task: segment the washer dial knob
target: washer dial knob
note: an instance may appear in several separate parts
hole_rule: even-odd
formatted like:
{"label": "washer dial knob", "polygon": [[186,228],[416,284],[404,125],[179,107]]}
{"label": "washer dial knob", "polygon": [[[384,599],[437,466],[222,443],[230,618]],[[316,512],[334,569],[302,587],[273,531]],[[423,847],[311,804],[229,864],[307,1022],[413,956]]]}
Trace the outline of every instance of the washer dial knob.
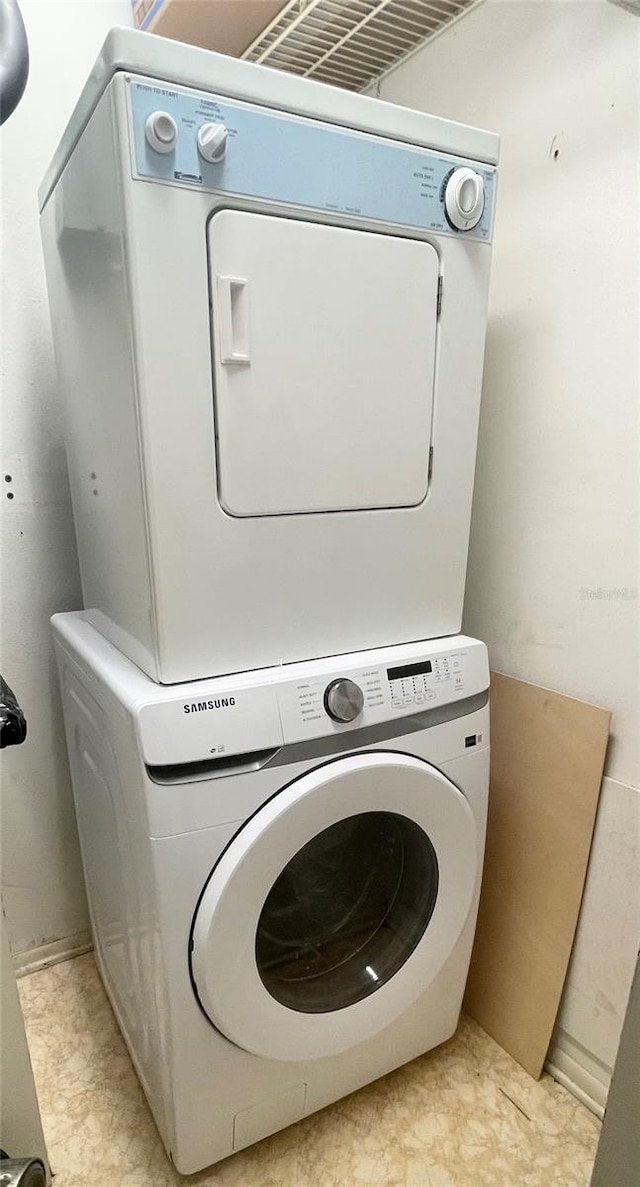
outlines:
{"label": "washer dial knob", "polygon": [[327,686],[324,696],[324,705],[327,713],[334,721],[345,723],[355,720],[361,712],[364,704],[364,695],[359,686],[353,681],[347,678],[340,678],[333,681]]}
{"label": "washer dial knob", "polygon": [[455,229],[465,231],[473,229],[479,222],[484,211],[485,199],[483,178],[475,171],[469,168],[458,168],[453,171],[448,180],[445,191],[445,209],[448,220]]}
{"label": "washer dial knob", "polygon": [[145,134],[147,142],[154,151],[164,154],[172,152],[175,147],[177,139],[177,124],[171,115],[163,111],[154,111],[147,119],[145,125]]}
{"label": "washer dial knob", "polygon": [[198,151],[205,161],[212,163],[217,163],[223,160],[226,152],[228,135],[228,130],[224,124],[208,122],[201,125],[197,134]]}

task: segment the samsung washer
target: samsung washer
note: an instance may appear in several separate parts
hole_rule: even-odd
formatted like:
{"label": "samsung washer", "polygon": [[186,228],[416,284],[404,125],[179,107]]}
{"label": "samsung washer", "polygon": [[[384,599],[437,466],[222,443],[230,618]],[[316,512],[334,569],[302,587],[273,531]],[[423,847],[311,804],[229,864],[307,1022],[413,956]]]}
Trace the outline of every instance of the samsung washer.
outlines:
{"label": "samsung washer", "polygon": [[189,1174],[313,1112],[447,1039],[456,1029],[470,957],[482,871],[489,774],[488,666],[485,645],[461,636],[261,670],[169,688],[155,685],[76,613],[53,618],[80,840],[98,965],[165,1145],[178,1170]]}

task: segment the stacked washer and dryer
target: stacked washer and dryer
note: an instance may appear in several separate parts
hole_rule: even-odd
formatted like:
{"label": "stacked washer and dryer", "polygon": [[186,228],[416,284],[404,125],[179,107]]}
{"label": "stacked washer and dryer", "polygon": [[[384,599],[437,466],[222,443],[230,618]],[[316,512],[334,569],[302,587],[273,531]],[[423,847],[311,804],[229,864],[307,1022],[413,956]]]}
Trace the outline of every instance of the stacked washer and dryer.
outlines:
{"label": "stacked washer and dryer", "polygon": [[84,89],[41,190],[42,227],[57,363],[66,405],[66,441],[85,610],[53,618],[80,840],[99,968],[164,1142],[178,1170],[192,1173],[335,1100],[447,1039],[456,1028],[473,939],[483,860],[489,767],[488,668],[485,645],[460,635],[483,358],[498,143],[491,134],[132,31],[113,30]]}

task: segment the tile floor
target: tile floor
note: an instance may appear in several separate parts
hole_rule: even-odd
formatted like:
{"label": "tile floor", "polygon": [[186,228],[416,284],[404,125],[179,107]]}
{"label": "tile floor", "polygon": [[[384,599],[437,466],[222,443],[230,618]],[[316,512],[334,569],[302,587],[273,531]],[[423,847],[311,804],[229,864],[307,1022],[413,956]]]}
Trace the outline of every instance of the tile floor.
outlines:
{"label": "tile floor", "polygon": [[444,1046],[340,1102],[202,1173],[185,1178],[177,1174],[168,1162],[100,982],[91,954],[25,977],[19,985],[56,1187],[171,1187],[192,1184],[202,1187],[493,1187],[588,1187],[601,1124],[579,1103],[547,1077],[536,1084],[474,1022],[463,1018],[457,1035]]}

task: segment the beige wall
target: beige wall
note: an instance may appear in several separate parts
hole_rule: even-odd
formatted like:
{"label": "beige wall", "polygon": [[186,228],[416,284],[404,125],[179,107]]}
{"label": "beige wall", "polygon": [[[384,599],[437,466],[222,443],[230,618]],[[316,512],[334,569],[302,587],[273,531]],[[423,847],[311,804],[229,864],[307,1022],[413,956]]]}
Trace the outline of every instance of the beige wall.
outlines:
{"label": "beige wall", "polygon": [[25,709],[29,733],[25,746],[3,751],[1,768],[2,834],[2,893],[13,953],[37,949],[32,955],[72,947],[86,940],[87,915],[56,677],[53,667],[48,620],[52,612],[78,608],[81,600],[77,562],[39,235],[37,187],[109,27],[132,22],[130,0],[27,0],[21,4],[30,44],[30,75],[23,101],[2,130],[0,141],[2,194],[2,332],[1,441],[3,473],[13,473],[15,499],[9,503],[2,488],[0,524],[2,671]]}
{"label": "beige wall", "polygon": [[638,879],[638,551],[637,495],[638,307],[638,20],[605,2],[487,2],[388,76],[381,85],[381,97],[500,132],[502,147],[484,386],[464,628],[487,641],[494,668],[612,709],[613,732],[586,895],[560,1020],[559,1045],[565,1049],[566,1069],[580,1078],[585,1092],[603,1100],[615,1055],[640,934]]}

